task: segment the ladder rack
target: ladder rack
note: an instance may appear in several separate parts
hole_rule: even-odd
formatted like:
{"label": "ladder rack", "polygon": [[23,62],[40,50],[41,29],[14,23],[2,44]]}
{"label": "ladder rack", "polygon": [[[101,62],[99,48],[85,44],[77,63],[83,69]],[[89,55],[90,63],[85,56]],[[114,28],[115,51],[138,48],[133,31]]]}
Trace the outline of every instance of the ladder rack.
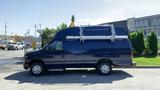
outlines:
{"label": "ladder rack", "polygon": [[111,39],[109,40],[114,41],[116,37],[117,38],[119,38],[115,36],[115,30],[113,25],[111,24],[107,24],[109,25],[97,25],[100,26],[107,26],[111,28],[111,34],[109,37],[108,35],[104,36],[85,36],[83,32],[84,28],[88,26],[80,26],[79,29],[80,29],[79,36],[66,36],[66,39],[80,39],[80,41],[89,40],[100,40]]}

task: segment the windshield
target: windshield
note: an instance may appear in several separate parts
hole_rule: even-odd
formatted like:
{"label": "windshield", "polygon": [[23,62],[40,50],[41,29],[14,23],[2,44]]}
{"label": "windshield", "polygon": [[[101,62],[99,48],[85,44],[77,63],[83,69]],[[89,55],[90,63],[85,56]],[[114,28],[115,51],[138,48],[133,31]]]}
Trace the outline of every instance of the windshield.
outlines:
{"label": "windshield", "polygon": [[48,45],[54,41],[54,39],[51,40],[46,44],[41,48],[44,49],[45,49]]}

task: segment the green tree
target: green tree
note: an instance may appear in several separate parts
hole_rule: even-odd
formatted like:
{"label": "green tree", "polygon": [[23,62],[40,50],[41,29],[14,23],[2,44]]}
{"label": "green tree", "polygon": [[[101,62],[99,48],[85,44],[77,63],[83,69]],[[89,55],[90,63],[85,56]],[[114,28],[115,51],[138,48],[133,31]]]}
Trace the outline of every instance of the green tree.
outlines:
{"label": "green tree", "polygon": [[57,27],[57,31],[63,30],[67,28],[68,27],[67,24],[63,23],[58,26]]}
{"label": "green tree", "polygon": [[45,28],[42,32],[41,36],[42,38],[42,47],[52,39],[53,35],[53,31],[48,28]]}
{"label": "green tree", "polygon": [[57,32],[61,30],[65,30],[67,28],[67,24],[63,23],[60,25],[56,27],[58,28],[55,29],[51,28],[53,29],[46,28],[43,30],[41,35],[42,39],[42,45],[40,46],[45,47],[43,46],[49,42],[49,41],[53,39]]}
{"label": "green tree", "polygon": [[136,51],[138,51],[139,54],[142,54],[144,52],[145,48],[144,39],[143,30],[140,30],[137,35],[137,37],[136,42],[137,40],[136,45],[137,46]]}
{"label": "green tree", "polygon": [[133,53],[136,54],[137,54],[136,47],[137,49],[136,44],[136,42],[137,32],[132,32],[131,34],[130,32],[129,38],[131,42],[133,50]]}
{"label": "green tree", "polygon": [[158,45],[157,38],[156,34],[152,31],[147,37],[147,44],[148,42],[147,46],[150,51],[151,51],[150,55],[152,55],[156,56],[158,51],[158,47],[157,43]]}
{"label": "green tree", "polygon": [[145,55],[151,55],[152,53],[152,52],[149,47],[149,44],[147,40],[145,40],[145,51],[144,49]]}

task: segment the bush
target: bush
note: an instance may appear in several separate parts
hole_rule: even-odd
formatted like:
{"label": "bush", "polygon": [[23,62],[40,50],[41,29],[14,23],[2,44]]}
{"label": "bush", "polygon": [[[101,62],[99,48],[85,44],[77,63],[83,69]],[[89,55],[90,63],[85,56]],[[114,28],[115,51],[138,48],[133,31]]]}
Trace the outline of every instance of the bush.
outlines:
{"label": "bush", "polygon": [[143,53],[145,49],[144,40],[144,36],[142,30],[138,32],[132,32],[129,37],[129,38],[131,42],[134,53],[134,54],[138,55],[137,54],[139,55]]}
{"label": "bush", "polygon": [[131,34],[130,32],[129,38],[131,42],[133,50],[133,53],[136,54],[137,54],[137,53],[135,49],[136,44],[136,40],[137,32],[132,32]]}
{"label": "bush", "polygon": [[[152,52],[148,55],[152,55],[156,56],[158,52],[158,47],[157,43],[158,45],[157,41],[157,37],[155,33],[153,32],[151,32],[147,37],[147,45],[148,49]],[[148,53],[147,51],[146,54]]]}
{"label": "bush", "polygon": [[152,53],[152,52],[149,47],[148,44],[148,42],[146,42],[146,47],[144,51],[145,55],[151,55]]}
{"label": "bush", "polygon": [[143,31],[142,30],[138,32],[136,39],[136,51],[140,54],[142,54],[143,53],[145,49],[144,38]]}
{"label": "bush", "polygon": [[158,43],[158,49],[160,49],[160,40]]}

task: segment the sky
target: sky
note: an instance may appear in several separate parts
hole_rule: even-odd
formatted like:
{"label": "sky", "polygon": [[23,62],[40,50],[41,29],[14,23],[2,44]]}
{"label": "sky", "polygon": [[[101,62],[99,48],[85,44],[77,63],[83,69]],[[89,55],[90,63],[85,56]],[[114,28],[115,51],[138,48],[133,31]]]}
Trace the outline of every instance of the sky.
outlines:
{"label": "sky", "polygon": [[34,35],[34,24],[38,24],[41,23],[42,29],[46,27],[51,28],[56,28],[56,26],[61,24],[62,23],[67,23],[65,24],[69,25],[71,17],[71,15],[75,15],[75,24],[76,26],[83,25],[94,25],[107,22],[123,20],[128,18],[135,17],[140,17],[152,15],[156,14],[160,14],[160,0],[0,0],[0,34],[4,34],[4,24],[6,21],[7,25],[7,34],[10,35],[15,35],[15,34],[24,36],[23,35],[27,32],[28,28],[30,31],[30,35]]}

